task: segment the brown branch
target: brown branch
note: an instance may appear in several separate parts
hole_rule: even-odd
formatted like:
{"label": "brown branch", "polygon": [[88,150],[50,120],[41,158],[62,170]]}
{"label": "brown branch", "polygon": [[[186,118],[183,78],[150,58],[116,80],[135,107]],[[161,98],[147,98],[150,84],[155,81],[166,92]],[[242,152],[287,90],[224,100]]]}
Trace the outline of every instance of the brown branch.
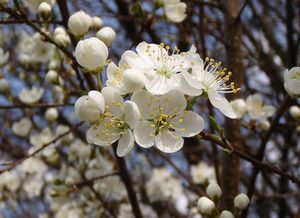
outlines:
{"label": "brown branch", "polygon": [[20,164],[27,159],[34,156],[38,153],[44,149],[57,141],[67,135],[81,126],[84,122],[80,122],[67,131],[65,133],[61,134],[52,140],[47,143],[46,143],[32,153],[30,154],[28,154],[22,158],[13,162],[14,163],[9,164],[9,166],[7,168],[0,170],[0,174],[5,173],[3,172],[9,171],[13,169],[18,165]]}
{"label": "brown branch", "polygon": [[[275,115],[271,123],[271,125],[269,129],[263,137],[259,146],[259,150],[257,156],[257,160],[262,161],[264,157],[265,153],[266,146],[268,141],[275,129],[278,123],[280,118],[288,107],[291,101],[291,97],[287,96],[277,110]],[[247,194],[250,200],[251,200],[252,197],[255,191],[255,183],[260,170],[258,167],[255,167],[250,178],[250,180],[248,186],[248,190]],[[279,173],[283,176],[292,181],[295,182],[300,185],[300,180],[297,178],[291,175],[287,174],[280,170],[280,172],[276,171]],[[241,217],[246,217],[248,212],[248,208],[244,210]]]}
{"label": "brown branch", "polygon": [[227,141],[225,142],[219,137],[210,133],[203,131],[200,134],[201,138],[205,140],[213,142],[217,144],[223,148],[227,151],[231,152],[232,154],[236,155],[245,160],[249,162],[253,165],[261,170],[262,170],[273,173],[286,178],[291,181],[300,185],[300,178],[297,177],[293,175],[287,173],[280,169],[281,168],[271,166],[267,164],[244,152],[233,146],[232,145],[231,143]]}
{"label": "brown branch", "polygon": [[88,180],[89,179],[86,179],[83,181],[75,184],[75,186],[80,188],[81,187],[86,185],[91,184],[95,181],[103,179],[108,177],[115,176],[119,175],[119,172],[114,172],[112,173],[111,173],[103,175],[96,177],[93,178]]}
{"label": "brown branch", "polygon": [[0,105],[0,110],[6,110],[15,109],[32,108],[42,108],[59,107],[63,107],[74,106],[74,104],[72,103],[67,103],[63,104],[59,103],[38,103],[40,104],[35,104],[29,105],[25,104],[11,105]]}
{"label": "brown branch", "polygon": [[120,176],[124,184],[128,195],[129,201],[131,205],[132,211],[135,217],[138,218],[143,218],[143,217],[139,204],[135,191],[133,187],[131,178],[127,168],[125,159],[122,157],[117,156],[116,151],[117,147],[117,143],[114,143],[113,145],[115,160],[119,168]]}

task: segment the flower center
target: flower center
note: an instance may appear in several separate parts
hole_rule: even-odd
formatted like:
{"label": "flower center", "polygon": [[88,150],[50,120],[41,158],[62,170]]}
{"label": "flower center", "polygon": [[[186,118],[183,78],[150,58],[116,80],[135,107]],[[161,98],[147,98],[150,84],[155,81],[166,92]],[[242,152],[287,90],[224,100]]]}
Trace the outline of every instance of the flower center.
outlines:
{"label": "flower center", "polygon": [[172,117],[173,116],[166,114],[162,113],[157,117],[153,120],[152,128],[153,126],[155,129],[155,135],[158,135],[161,130],[162,132],[162,130],[167,128],[168,129],[172,127],[172,123],[171,125],[170,120]]}

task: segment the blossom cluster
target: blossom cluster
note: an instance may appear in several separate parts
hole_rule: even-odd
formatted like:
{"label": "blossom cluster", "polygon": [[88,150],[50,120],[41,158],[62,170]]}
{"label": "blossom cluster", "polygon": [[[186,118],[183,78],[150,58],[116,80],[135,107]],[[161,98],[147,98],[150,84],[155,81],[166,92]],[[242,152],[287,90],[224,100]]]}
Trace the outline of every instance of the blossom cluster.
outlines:
{"label": "blossom cluster", "polygon": [[[90,122],[92,126],[87,133],[87,142],[102,146],[110,145],[118,140],[117,154],[124,157],[133,147],[135,142],[142,147],[148,148],[154,145],[163,152],[169,153],[178,151],[184,144],[183,137],[191,137],[200,133],[204,127],[204,119],[187,105],[192,97],[208,96],[210,102],[226,116],[230,118],[237,118],[231,105],[222,94],[227,93],[235,93],[240,90],[234,86],[234,82],[228,83],[232,73],[221,67],[221,62],[216,62],[211,58],[207,58],[203,61],[193,45],[189,51],[181,52],[176,48],[171,52],[170,47],[163,44],[151,44],[142,41],[136,48],[136,52],[129,50],[124,52],[118,65],[112,62],[107,65],[107,74],[106,87],[102,88],[101,92],[93,90],[78,99],[75,105],[75,110],[80,120]],[[76,60],[85,68],[95,74],[99,74],[107,61],[108,51],[104,43],[96,38],[89,38],[79,42],[75,51]]]}

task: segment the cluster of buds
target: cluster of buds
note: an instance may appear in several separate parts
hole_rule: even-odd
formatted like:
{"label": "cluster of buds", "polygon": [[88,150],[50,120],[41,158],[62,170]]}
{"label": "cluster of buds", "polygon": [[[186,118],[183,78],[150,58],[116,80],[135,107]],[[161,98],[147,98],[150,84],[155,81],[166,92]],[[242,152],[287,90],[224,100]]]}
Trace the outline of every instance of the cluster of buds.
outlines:
{"label": "cluster of buds", "polygon": [[214,218],[234,218],[241,211],[247,208],[249,203],[249,199],[247,195],[242,193],[237,195],[234,199],[234,212],[228,211],[229,210],[224,210],[220,212],[219,207],[218,207],[222,193],[222,191],[219,185],[215,182],[211,182],[207,187],[206,189],[207,197],[204,196],[199,199],[197,204],[200,214],[205,218],[205,217]]}

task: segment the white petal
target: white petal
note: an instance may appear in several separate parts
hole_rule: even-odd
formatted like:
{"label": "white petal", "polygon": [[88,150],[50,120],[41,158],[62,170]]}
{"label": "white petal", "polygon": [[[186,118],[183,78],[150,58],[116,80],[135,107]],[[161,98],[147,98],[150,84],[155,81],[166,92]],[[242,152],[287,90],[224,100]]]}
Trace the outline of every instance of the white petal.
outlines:
{"label": "white petal", "polygon": [[114,63],[112,62],[108,65],[107,70],[107,76],[108,80],[112,80],[115,78],[114,74],[115,76],[115,72],[118,68],[118,66]]}
{"label": "white petal", "polygon": [[268,106],[263,106],[262,108],[262,112],[265,116],[265,118],[273,116],[276,110],[275,109],[273,106],[267,105]]}
{"label": "white petal", "polygon": [[181,78],[181,84],[179,90],[183,93],[190,96],[198,96],[202,94],[202,89],[198,89],[193,87],[190,85],[189,84],[183,76]]}
{"label": "white petal", "polygon": [[167,153],[171,153],[175,152],[179,150],[183,147],[184,142],[183,138],[176,133],[177,132],[172,132],[168,130],[162,130],[155,138],[155,144],[158,149],[162,151]]}
{"label": "white petal", "polygon": [[116,141],[120,136],[120,134],[118,131],[114,131],[112,128],[108,127],[107,126],[106,124],[110,123],[110,118],[106,117],[108,118],[105,118],[100,122],[94,125],[88,130],[87,135],[87,142],[91,144],[95,144],[101,146],[105,146],[110,145]]}
{"label": "white petal", "polygon": [[204,87],[200,80],[201,76],[201,71],[203,71],[203,68],[199,67],[195,67],[193,68],[185,69],[182,71],[182,75],[185,79],[188,84],[192,87],[198,89],[203,89]]}
{"label": "white petal", "polygon": [[96,102],[99,108],[102,113],[104,112],[105,102],[103,95],[98,91],[93,90],[89,92],[88,95],[88,96]]}
{"label": "white petal", "polygon": [[141,114],[144,119],[151,119],[158,115],[159,111],[159,109],[157,101],[157,96],[154,96],[148,92],[144,90],[134,92],[131,98],[131,101],[135,102],[138,106]]}
{"label": "white petal", "polygon": [[173,126],[173,127],[178,134],[184,137],[190,137],[194,136],[198,134],[203,130],[204,126],[204,121],[201,116],[196,113],[192,111],[186,111],[179,116],[177,116],[173,119],[172,119],[171,123]]}
{"label": "white petal", "polygon": [[218,93],[213,91],[208,91],[208,95],[209,99],[213,106],[217,108],[226,116],[230,118],[235,119],[237,117],[235,113],[232,108],[231,104],[228,102],[226,98],[222,96]]}
{"label": "white petal", "polygon": [[143,120],[138,123],[134,130],[134,137],[138,145],[142,146],[140,147],[148,148],[154,145],[154,141],[155,137],[154,132],[155,134],[155,129],[150,125],[153,124],[149,121]]}
{"label": "white petal", "polygon": [[116,151],[118,156],[121,157],[127,155],[132,149],[134,145],[134,138],[131,130],[127,129],[125,133],[120,137],[118,142],[117,151]]}
{"label": "white petal", "polygon": [[108,110],[109,111],[111,112],[113,116],[120,117],[122,114],[123,99],[121,95],[114,89],[110,87],[105,87],[102,89],[102,93],[105,100],[105,104],[109,107]]}
{"label": "white petal", "polygon": [[124,120],[130,127],[130,128],[134,128],[137,124],[140,118],[140,112],[138,107],[136,103],[132,101],[126,101],[123,106],[123,110]]}
{"label": "white petal", "polygon": [[292,79],[288,80],[285,84],[285,85],[291,93],[295,95],[299,95],[300,93],[300,79],[296,80],[298,79]]}
{"label": "white petal", "polygon": [[246,103],[248,109],[257,108],[261,108],[263,104],[263,97],[259,94],[253,94],[255,95],[251,95],[247,98]]}
{"label": "white petal", "polygon": [[185,109],[187,105],[187,102],[185,97],[184,94],[177,90],[172,90],[167,93],[167,94],[160,96],[160,103],[159,103],[164,113],[169,115],[173,115],[182,113]]}

